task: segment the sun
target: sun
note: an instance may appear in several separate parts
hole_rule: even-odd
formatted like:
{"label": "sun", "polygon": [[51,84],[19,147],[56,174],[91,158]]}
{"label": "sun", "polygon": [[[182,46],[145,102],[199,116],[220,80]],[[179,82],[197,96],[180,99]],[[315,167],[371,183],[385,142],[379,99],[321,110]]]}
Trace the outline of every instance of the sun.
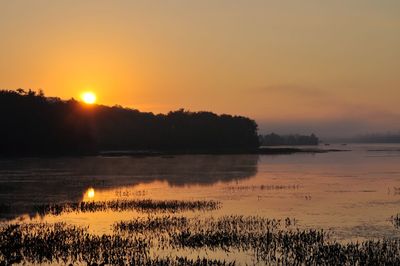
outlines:
{"label": "sun", "polygon": [[85,102],[87,104],[93,104],[95,103],[97,98],[95,94],[92,92],[85,92],[81,94],[81,97],[84,103]]}

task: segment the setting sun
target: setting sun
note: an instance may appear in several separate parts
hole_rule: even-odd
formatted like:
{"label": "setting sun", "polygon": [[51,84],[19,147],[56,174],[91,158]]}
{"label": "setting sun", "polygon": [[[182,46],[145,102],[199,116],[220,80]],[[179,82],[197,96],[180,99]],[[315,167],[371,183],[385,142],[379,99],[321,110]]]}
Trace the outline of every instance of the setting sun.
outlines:
{"label": "setting sun", "polygon": [[83,93],[82,93],[81,97],[83,101],[87,104],[94,104],[96,101],[96,95],[92,92],[85,92]]}

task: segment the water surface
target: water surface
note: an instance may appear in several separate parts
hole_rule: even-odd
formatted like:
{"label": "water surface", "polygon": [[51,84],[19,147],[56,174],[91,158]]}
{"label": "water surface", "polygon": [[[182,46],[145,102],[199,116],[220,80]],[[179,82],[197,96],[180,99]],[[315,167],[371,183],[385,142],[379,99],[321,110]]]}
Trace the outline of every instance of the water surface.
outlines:
{"label": "water surface", "polygon": [[142,158],[128,157],[90,157],[45,159],[33,158],[6,160],[0,161],[0,214],[2,223],[19,222],[56,222],[63,221],[73,225],[86,226],[94,233],[110,233],[113,224],[119,221],[147,215],[136,211],[80,213],[65,213],[58,216],[48,215],[40,216],[35,213],[33,206],[39,204],[85,201],[98,201],[132,199],[179,200],[214,200],[222,202],[222,208],[209,212],[189,212],[184,215],[201,217],[237,214],[242,215],[255,215],[272,218],[283,219],[287,217],[294,218],[300,227],[331,230],[335,238],[343,241],[400,236],[400,231],[393,227],[389,217],[400,212],[400,145],[395,144],[373,145],[330,146],[329,148],[347,149],[352,151],[311,154],[273,155],[185,155],[169,157],[146,157]]}

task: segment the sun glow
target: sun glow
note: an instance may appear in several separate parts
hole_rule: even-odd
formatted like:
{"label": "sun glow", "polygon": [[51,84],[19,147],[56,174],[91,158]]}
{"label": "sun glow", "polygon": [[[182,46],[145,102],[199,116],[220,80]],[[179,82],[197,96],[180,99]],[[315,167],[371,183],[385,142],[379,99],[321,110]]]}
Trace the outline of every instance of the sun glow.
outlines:
{"label": "sun glow", "polygon": [[95,194],[95,192],[93,188],[89,188],[87,192],[87,194],[88,198],[92,198],[90,199],[94,198]]}
{"label": "sun glow", "polygon": [[82,93],[81,97],[83,101],[87,104],[93,104],[95,103],[97,98],[96,95],[92,92],[86,92]]}

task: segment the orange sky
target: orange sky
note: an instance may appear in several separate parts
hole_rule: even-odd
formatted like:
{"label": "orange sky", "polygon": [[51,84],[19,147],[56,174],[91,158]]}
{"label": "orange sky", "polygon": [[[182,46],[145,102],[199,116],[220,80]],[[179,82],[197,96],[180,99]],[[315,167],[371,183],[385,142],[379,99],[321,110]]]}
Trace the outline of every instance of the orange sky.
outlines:
{"label": "orange sky", "polygon": [[207,110],[216,112],[246,115],[256,119],[263,131],[300,132],[314,132],[329,135],[392,130],[399,130],[400,110],[398,103],[400,96],[400,2],[395,0],[323,1],[312,0],[308,1],[138,1],[16,0],[0,2],[0,87],[9,89],[22,88],[43,89],[48,96],[57,96],[67,99],[73,97],[78,98],[82,91],[89,89],[97,93],[98,101],[104,104],[118,104],[146,111],[165,112],[183,107],[194,111]]}

